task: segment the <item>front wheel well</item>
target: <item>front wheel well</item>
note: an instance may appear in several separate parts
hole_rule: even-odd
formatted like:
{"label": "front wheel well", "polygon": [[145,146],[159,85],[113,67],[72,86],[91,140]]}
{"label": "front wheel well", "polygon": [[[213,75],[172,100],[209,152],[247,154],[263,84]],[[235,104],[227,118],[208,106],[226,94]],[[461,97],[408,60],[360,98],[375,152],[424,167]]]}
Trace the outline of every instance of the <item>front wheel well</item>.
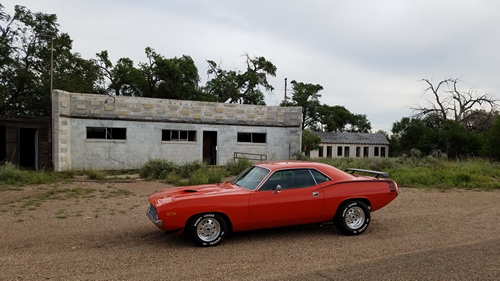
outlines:
{"label": "front wheel well", "polygon": [[200,215],[209,214],[209,213],[213,214],[217,214],[223,217],[226,223],[228,228],[228,232],[232,232],[232,223],[228,216],[224,213],[220,212],[201,212],[203,213],[198,213],[191,215],[185,224],[183,233],[187,233],[189,226],[194,218]]}

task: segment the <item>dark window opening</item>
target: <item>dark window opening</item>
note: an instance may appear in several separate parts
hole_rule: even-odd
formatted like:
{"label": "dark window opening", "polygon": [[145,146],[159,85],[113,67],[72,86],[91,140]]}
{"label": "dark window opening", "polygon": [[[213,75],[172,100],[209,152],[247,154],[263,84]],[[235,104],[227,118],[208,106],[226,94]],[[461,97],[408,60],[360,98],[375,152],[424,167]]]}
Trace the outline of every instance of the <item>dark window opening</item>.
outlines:
{"label": "dark window opening", "polygon": [[379,156],[379,147],[374,147],[374,156]]}
{"label": "dark window opening", "polygon": [[342,146],[338,146],[337,149],[337,156],[342,156]]}
{"label": "dark window opening", "polygon": [[103,139],[126,140],[126,128],[96,127],[87,127],[87,139]]}
{"label": "dark window opening", "polygon": [[345,147],[344,148],[344,157],[349,157],[350,155],[350,150],[348,146],[347,146]]}
{"label": "dark window opening", "polygon": [[363,157],[369,157],[369,147],[364,147],[363,150]]}
{"label": "dark window opening", "polygon": [[381,157],[386,157],[386,152],[385,147],[381,147]]}
{"label": "dark window opening", "polygon": [[239,132],[237,135],[237,142],[260,143],[266,143],[266,133],[243,133]]}
{"label": "dark window opening", "polygon": [[332,146],[327,146],[327,158],[332,158]]}
{"label": "dark window opening", "polygon": [[361,147],[356,147],[356,157],[360,157],[361,149]]}
{"label": "dark window opening", "polygon": [[322,158],[323,156],[323,146],[319,146],[318,155],[318,157]]}
{"label": "dark window opening", "polygon": [[183,141],[196,142],[196,131],[176,130],[162,130],[162,141]]}

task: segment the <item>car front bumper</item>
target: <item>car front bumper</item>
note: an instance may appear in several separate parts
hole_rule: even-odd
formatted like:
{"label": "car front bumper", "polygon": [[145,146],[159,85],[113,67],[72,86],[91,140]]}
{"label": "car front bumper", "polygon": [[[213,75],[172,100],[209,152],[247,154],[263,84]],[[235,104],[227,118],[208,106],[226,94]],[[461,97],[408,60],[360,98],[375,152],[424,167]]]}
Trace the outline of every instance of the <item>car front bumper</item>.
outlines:
{"label": "car front bumper", "polygon": [[150,204],[150,205],[146,213],[146,214],[148,217],[156,226],[161,227],[163,226],[163,221],[158,219],[158,215],[156,209],[153,205]]}

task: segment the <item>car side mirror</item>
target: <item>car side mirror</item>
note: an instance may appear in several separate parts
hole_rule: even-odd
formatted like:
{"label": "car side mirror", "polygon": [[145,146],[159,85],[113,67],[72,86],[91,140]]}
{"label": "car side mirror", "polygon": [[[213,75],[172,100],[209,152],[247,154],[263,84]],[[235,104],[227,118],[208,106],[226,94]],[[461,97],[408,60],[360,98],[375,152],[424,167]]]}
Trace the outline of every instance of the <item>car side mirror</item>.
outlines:
{"label": "car side mirror", "polygon": [[281,185],[278,184],[275,189],[274,192],[275,193],[279,193],[283,190],[282,189]]}

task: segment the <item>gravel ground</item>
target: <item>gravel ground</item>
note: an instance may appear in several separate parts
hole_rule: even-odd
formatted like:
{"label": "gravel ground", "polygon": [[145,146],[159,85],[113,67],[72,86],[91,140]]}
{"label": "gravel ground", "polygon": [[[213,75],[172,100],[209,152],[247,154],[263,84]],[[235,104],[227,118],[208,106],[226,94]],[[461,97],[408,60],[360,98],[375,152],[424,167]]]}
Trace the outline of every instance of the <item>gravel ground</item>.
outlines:
{"label": "gravel ground", "polygon": [[196,248],[188,239],[174,234],[166,234],[156,228],[145,216],[148,195],[167,186],[157,182],[134,181],[130,182],[78,182],[63,184],[28,186],[17,189],[0,191],[0,280],[311,280],[500,280],[500,191],[465,191],[461,190],[441,191],[401,188],[400,196],[388,206],[372,214],[372,223],[363,235],[353,237],[342,236],[332,225],[310,225],[236,233],[231,235],[219,246],[211,248]]}

